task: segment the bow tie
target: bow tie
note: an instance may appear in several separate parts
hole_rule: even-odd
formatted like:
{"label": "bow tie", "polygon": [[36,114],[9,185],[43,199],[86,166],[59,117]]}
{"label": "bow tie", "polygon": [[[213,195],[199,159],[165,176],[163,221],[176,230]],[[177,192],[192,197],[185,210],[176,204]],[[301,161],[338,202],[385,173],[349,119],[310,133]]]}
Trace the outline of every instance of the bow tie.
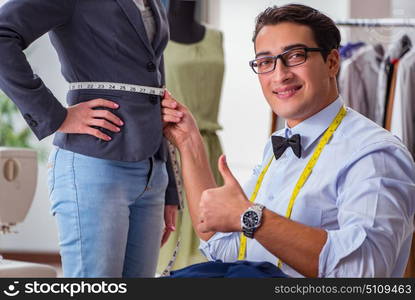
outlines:
{"label": "bow tie", "polygon": [[286,138],[279,136],[272,136],[273,151],[276,159],[279,159],[280,157],[288,147],[291,147],[295,155],[299,158],[300,158],[301,154],[301,138],[299,134],[295,134],[290,138]]}

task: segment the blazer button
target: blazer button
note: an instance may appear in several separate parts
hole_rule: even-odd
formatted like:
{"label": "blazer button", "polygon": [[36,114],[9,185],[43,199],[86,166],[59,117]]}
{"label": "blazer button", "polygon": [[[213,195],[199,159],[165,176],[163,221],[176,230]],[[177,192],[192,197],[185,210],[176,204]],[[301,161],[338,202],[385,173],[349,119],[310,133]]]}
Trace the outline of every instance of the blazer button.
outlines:
{"label": "blazer button", "polygon": [[34,120],[30,120],[29,125],[31,127],[37,127],[38,123]]}
{"label": "blazer button", "polygon": [[154,95],[150,95],[149,98],[150,103],[154,105],[158,103],[158,96]]}
{"label": "blazer button", "polygon": [[149,62],[147,65],[147,70],[150,72],[155,72],[156,70],[156,66],[153,62]]}
{"label": "blazer button", "polygon": [[28,120],[32,120],[32,116],[29,114],[27,113],[23,115],[24,119],[30,121]]}

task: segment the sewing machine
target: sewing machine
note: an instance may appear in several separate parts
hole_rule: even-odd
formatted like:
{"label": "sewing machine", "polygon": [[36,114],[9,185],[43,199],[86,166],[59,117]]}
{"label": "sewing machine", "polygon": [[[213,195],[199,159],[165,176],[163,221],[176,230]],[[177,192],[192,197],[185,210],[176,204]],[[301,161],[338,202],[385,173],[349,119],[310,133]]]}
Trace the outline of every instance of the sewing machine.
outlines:
{"label": "sewing machine", "polygon": [[[22,148],[14,148],[0,147],[0,234],[5,234],[13,232],[13,226],[18,223],[23,222],[31,206],[36,189],[37,179],[37,154],[34,150]],[[0,255],[0,277],[56,277],[56,270],[51,266],[42,264],[9,260],[3,259]]]}

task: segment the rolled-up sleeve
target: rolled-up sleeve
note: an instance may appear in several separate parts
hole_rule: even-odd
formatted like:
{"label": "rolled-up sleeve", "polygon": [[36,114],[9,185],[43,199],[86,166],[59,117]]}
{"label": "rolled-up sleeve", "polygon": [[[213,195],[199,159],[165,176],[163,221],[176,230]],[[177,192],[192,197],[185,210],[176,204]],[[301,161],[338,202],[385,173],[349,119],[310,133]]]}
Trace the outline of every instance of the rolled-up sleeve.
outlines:
{"label": "rolled-up sleeve", "polygon": [[319,277],[391,277],[404,271],[395,269],[396,263],[403,246],[407,248],[408,254],[413,230],[415,183],[414,166],[413,161],[408,152],[398,145],[383,146],[371,145],[355,154],[353,159],[342,171],[338,179],[338,197],[337,201],[339,230],[328,230],[327,240],[320,254],[319,261]]}
{"label": "rolled-up sleeve", "polygon": [[211,237],[208,241],[201,240],[200,246],[199,248],[203,254],[207,259],[211,261],[220,260],[224,262],[233,262],[237,261],[238,257],[239,246],[240,242],[239,233],[235,232],[231,233],[217,233]]}

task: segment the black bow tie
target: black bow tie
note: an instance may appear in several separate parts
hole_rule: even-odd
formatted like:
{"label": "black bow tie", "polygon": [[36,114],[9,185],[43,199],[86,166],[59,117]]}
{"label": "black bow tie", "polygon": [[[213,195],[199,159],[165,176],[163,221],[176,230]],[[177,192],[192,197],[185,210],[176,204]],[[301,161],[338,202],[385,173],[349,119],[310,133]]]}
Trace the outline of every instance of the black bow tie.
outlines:
{"label": "black bow tie", "polygon": [[288,147],[291,147],[295,155],[299,158],[300,158],[301,154],[301,138],[299,134],[295,134],[290,138],[286,138],[279,136],[272,136],[273,151],[276,159],[279,159],[280,157]]}

